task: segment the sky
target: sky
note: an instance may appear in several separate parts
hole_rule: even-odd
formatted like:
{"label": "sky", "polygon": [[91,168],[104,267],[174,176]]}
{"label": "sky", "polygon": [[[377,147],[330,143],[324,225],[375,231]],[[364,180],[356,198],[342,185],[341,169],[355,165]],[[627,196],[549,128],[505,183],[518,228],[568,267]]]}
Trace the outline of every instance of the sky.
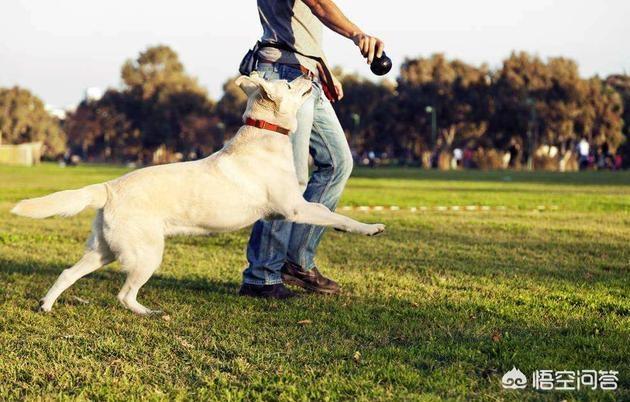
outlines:
{"label": "sky", "polygon": [[[0,9],[0,87],[17,85],[30,89],[47,103],[59,107],[70,106],[80,102],[87,87],[121,87],[120,69],[125,60],[135,57],[149,45],[167,44],[177,52],[187,71],[197,77],[213,99],[221,97],[223,82],[237,73],[238,65],[247,48],[252,46],[262,33],[254,0],[211,1],[187,0],[117,0],[97,1],[75,0],[3,0]],[[365,32],[379,37],[386,43],[386,50],[395,63],[389,77],[395,79],[400,63],[407,57],[427,56],[438,51],[473,64],[485,62],[495,68],[514,50],[524,50],[543,57],[560,56],[570,57],[578,62],[582,76],[602,75],[619,72],[630,72],[630,0],[475,0],[393,0],[379,1],[337,0],[338,7]],[[372,73],[351,41],[327,30],[324,40],[324,49],[331,63],[367,76]]]}

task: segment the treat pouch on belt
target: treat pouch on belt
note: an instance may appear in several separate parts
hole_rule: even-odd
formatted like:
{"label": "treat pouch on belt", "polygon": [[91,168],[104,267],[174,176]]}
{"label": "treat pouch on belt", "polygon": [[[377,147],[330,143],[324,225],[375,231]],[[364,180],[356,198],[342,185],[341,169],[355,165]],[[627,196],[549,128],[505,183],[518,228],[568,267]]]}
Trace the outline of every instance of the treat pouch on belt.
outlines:
{"label": "treat pouch on belt", "polygon": [[318,62],[319,75],[322,83],[322,87],[327,98],[333,102],[338,100],[338,98],[331,72],[324,60],[320,57],[304,54],[287,45],[279,43],[274,43],[260,42],[259,40],[253,48],[248,51],[242,60],[239,67],[239,72],[243,75],[249,75],[256,68],[258,61],[258,50],[265,47],[270,47],[295,53],[314,60]]}

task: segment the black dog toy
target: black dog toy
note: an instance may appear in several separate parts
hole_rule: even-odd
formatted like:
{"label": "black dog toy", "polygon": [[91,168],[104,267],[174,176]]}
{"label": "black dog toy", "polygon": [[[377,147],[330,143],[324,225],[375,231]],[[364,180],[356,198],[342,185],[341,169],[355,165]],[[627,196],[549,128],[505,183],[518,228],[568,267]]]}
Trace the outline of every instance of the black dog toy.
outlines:
{"label": "black dog toy", "polygon": [[390,58],[383,52],[381,58],[375,58],[370,65],[370,69],[375,75],[380,76],[387,74],[391,70],[392,66],[392,62]]}

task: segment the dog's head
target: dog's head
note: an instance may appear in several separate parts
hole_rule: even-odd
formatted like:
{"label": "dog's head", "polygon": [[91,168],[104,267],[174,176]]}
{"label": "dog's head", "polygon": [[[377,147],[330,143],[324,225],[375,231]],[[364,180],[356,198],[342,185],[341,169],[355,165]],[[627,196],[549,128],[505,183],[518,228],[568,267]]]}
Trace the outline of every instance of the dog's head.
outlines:
{"label": "dog's head", "polygon": [[250,118],[257,120],[263,120],[286,128],[293,132],[297,129],[297,112],[311,94],[312,88],[312,81],[305,77],[299,77],[290,82],[283,80],[268,81],[261,77],[254,71],[250,76],[242,76],[237,79],[236,83],[248,95],[248,101],[246,110],[243,119]]}

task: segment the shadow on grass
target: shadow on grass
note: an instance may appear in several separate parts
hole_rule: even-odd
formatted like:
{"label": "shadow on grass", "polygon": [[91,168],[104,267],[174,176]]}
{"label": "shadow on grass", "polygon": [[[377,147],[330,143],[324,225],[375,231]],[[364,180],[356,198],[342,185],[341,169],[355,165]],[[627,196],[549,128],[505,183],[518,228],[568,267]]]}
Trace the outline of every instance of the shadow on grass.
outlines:
{"label": "shadow on grass", "polygon": [[[94,321],[90,328],[102,340],[88,343],[90,348],[75,353],[85,353],[88,357],[106,347],[108,355],[126,361],[141,361],[134,353],[146,353],[146,348],[139,344],[115,346],[106,339],[122,331],[117,326],[122,322],[130,339],[142,339],[155,348],[172,346],[146,330],[188,337],[200,353],[182,352],[182,358],[159,363],[168,374],[143,369],[138,375],[142,383],[163,386],[173,383],[193,390],[209,385],[202,373],[217,371],[217,366],[207,366],[208,357],[216,359],[228,370],[232,362],[245,361],[252,365],[252,373],[242,377],[235,375],[231,385],[242,388],[251,399],[255,399],[256,387],[248,387],[249,381],[274,381],[276,366],[298,376],[290,379],[305,388],[316,386],[332,387],[331,378],[364,381],[369,387],[399,390],[416,394],[429,392],[448,398],[461,397],[462,387],[470,395],[497,395],[511,399],[499,386],[500,376],[514,365],[528,374],[537,369],[621,369],[628,354],[627,335],[617,323],[577,314],[540,315],[535,301],[513,306],[513,300],[496,300],[489,304],[481,299],[452,299],[448,297],[387,297],[383,295],[359,296],[350,292],[338,297],[306,296],[286,302],[245,299],[236,296],[238,283],[191,276],[177,279],[155,275],[143,290],[143,298],[162,301],[172,309],[177,325],[169,326],[159,319],[137,321],[128,311],[117,309],[79,319],[72,313],[79,327],[72,330],[87,337],[92,336],[81,328],[80,321]],[[0,258],[0,283],[6,284],[11,281],[25,282],[25,276],[46,277],[36,283],[47,287],[66,266]],[[92,273],[91,279],[122,282],[123,273],[109,269]],[[45,377],[45,382],[32,381],[32,387],[44,389],[52,385],[59,392],[73,392],[53,378]],[[628,395],[628,378],[620,377],[618,399]],[[542,395],[528,390],[518,395],[518,399],[537,399]],[[602,396],[594,393],[558,393],[553,396],[573,397],[579,395]],[[82,284],[93,292],[101,291],[93,280]],[[67,367],[78,375],[91,372],[77,367]],[[361,396],[356,390],[346,390],[346,397]],[[68,308],[59,308],[58,320],[66,316]],[[85,376],[86,383],[97,383],[105,381]],[[107,313],[108,320],[94,318]],[[310,325],[299,324],[304,319],[310,319]],[[124,395],[126,388],[114,390]]]}
{"label": "shadow on grass", "polygon": [[[0,257],[0,283],[6,284],[11,282],[11,278],[15,275],[26,276],[41,276],[46,277],[46,280],[38,281],[38,285],[51,286],[55,280],[68,265],[44,263],[33,261],[17,261]],[[152,286],[165,289],[181,289],[222,294],[236,294],[238,288],[238,284],[228,281],[214,281],[201,277],[192,276],[183,278],[174,278],[163,276],[158,273],[152,276],[148,283]],[[119,270],[106,266],[90,274],[83,278],[84,279],[111,281],[115,283],[122,283],[127,274]]]}
{"label": "shadow on grass", "polygon": [[[385,272],[393,277],[399,274],[419,283],[430,284],[441,278],[448,278],[471,287],[481,283],[485,286],[495,283],[499,286],[512,286],[517,283],[527,287],[559,291],[563,289],[574,289],[576,298],[588,299],[590,290],[596,289],[625,301],[629,300],[625,295],[630,284],[627,244],[622,236],[607,234],[605,247],[598,241],[604,234],[593,233],[588,236],[576,237],[564,233],[559,229],[545,229],[537,230],[524,226],[503,225],[498,227],[468,225],[462,230],[456,223],[452,225],[445,225],[436,230],[430,225],[416,228],[412,226],[399,227],[379,239],[380,248],[375,250],[368,248],[362,250],[362,258],[371,262],[367,265],[357,264],[347,268],[355,274],[365,275],[369,278]],[[334,248],[350,247],[342,236],[331,232],[332,241],[326,247],[334,247],[327,257],[334,264],[343,266],[346,262],[346,257],[339,257]],[[381,250],[390,250],[386,254]]]}

